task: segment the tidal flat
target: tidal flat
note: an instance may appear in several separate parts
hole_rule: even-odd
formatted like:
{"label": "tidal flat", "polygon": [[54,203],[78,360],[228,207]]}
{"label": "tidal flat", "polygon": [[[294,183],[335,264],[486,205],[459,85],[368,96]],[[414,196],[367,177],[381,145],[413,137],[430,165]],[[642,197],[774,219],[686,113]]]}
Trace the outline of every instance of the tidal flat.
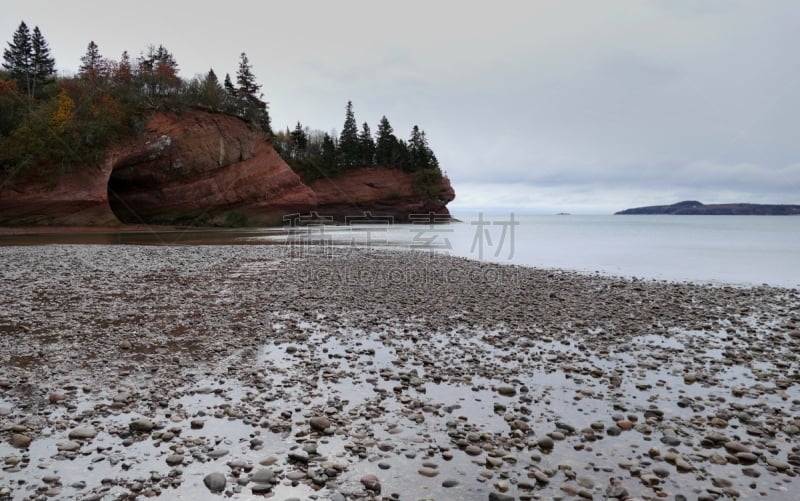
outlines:
{"label": "tidal flat", "polygon": [[205,499],[209,498],[467,500],[584,499],[795,499],[800,488],[800,290],[765,286],[739,287],[645,280],[506,265],[415,252],[255,245],[235,246],[44,245],[0,247],[0,499]]}

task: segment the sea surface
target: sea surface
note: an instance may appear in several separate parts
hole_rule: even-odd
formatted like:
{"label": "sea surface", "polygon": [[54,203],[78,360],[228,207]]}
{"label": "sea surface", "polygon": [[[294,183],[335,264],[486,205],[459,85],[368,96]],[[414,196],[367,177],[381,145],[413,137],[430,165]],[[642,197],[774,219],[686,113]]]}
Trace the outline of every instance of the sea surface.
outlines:
{"label": "sea surface", "polygon": [[205,245],[244,244],[293,244],[295,249],[330,247],[339,250],[349,247],[390,248],[442,253],[482,261],[649,279],[735,285],[769,285],[800,288],[800,216],[679,216],[657,215],[615,216],[486,214],[477,212],[453,215],[461,222],[429,224],[424,218],[414,224],[397,224],[377,218],[353,218],[348,225],[304,225],[305,221],[291,221],[302,225],[271,228],[241,229],[202,229],[75,233],[0,236],[0,245],[81,244]]}
{"label": "sea surface", "polygon": [[451,255],[500,263],[574,270],[649,279],[743,285],[764,284],[800,288],[800,217],[782,216],[597,216],[488,214],[455,214],[462,222],[446,224],[353,224],[343,227],[320,227],[296,228],[292,236],[278,235],[263,237],[267,240],[342,246],[351,245],[400,248],[447,253]]}

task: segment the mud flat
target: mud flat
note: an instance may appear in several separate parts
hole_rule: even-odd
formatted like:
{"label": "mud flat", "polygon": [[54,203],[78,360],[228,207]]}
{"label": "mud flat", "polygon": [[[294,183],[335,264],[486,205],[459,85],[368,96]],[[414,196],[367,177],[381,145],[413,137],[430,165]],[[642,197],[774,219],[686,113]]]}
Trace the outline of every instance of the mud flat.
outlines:
{"label": "mud flat", "polygon": [[505,266],[406,252],[295,249],[279,246],[52,246],[0,247],[0,500],[205,498],[477,500],[548,499],[795,499],[800,489],[800,371],[800,292],[768,287],[743,288],[648,281]]}

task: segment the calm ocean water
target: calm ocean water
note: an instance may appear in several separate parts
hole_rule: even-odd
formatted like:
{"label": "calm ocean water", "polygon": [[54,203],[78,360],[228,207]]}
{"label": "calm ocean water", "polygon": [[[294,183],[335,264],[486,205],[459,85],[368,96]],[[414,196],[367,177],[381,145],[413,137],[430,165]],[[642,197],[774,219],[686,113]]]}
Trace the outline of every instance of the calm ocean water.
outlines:
{"label": "calm ocean water", "polygon": [[391,225],[373,224],[309,230],[297,238],[322,238],[337,245],[384,246],[443,252],[456,256],[495,262],[583,271],[652,279],[736,284],[740,285],[765,284],[800,288],[800,217],[729,216],[532,216],[475,213],[455,215],[463,222],[441,225]]}
{"label": "calm ocean water", "polygon": [[333,244],[337,246],[386,247],[445,253],[456,256],[485,261],[652,279],[743,285],[767,284],[800,289],[800,216],[531,216],[475,213],[454,215],[462,222],[446,224],[360,224],[298,228],[288,234],[286,228],[154,230],[141,232],[58,234],[0,236],[0,245],[93,244],[186,245],[253,243],[293,243],[303,245]]}

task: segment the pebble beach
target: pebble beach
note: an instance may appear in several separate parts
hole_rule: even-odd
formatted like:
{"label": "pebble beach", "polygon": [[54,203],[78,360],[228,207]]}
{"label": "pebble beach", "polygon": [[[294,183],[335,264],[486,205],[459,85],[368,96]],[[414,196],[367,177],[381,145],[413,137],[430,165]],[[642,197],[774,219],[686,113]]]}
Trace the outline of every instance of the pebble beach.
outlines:
{"label": "pebble beach", "polygon": [[661,499],[800,499],[800,290],[765,286],[740,287],[659,281],[497,264],[418,252],[343,248],[308,248],[273,245],[142,246],[134,245],[0,246],[0,500],[246,499],[398,500]]}

